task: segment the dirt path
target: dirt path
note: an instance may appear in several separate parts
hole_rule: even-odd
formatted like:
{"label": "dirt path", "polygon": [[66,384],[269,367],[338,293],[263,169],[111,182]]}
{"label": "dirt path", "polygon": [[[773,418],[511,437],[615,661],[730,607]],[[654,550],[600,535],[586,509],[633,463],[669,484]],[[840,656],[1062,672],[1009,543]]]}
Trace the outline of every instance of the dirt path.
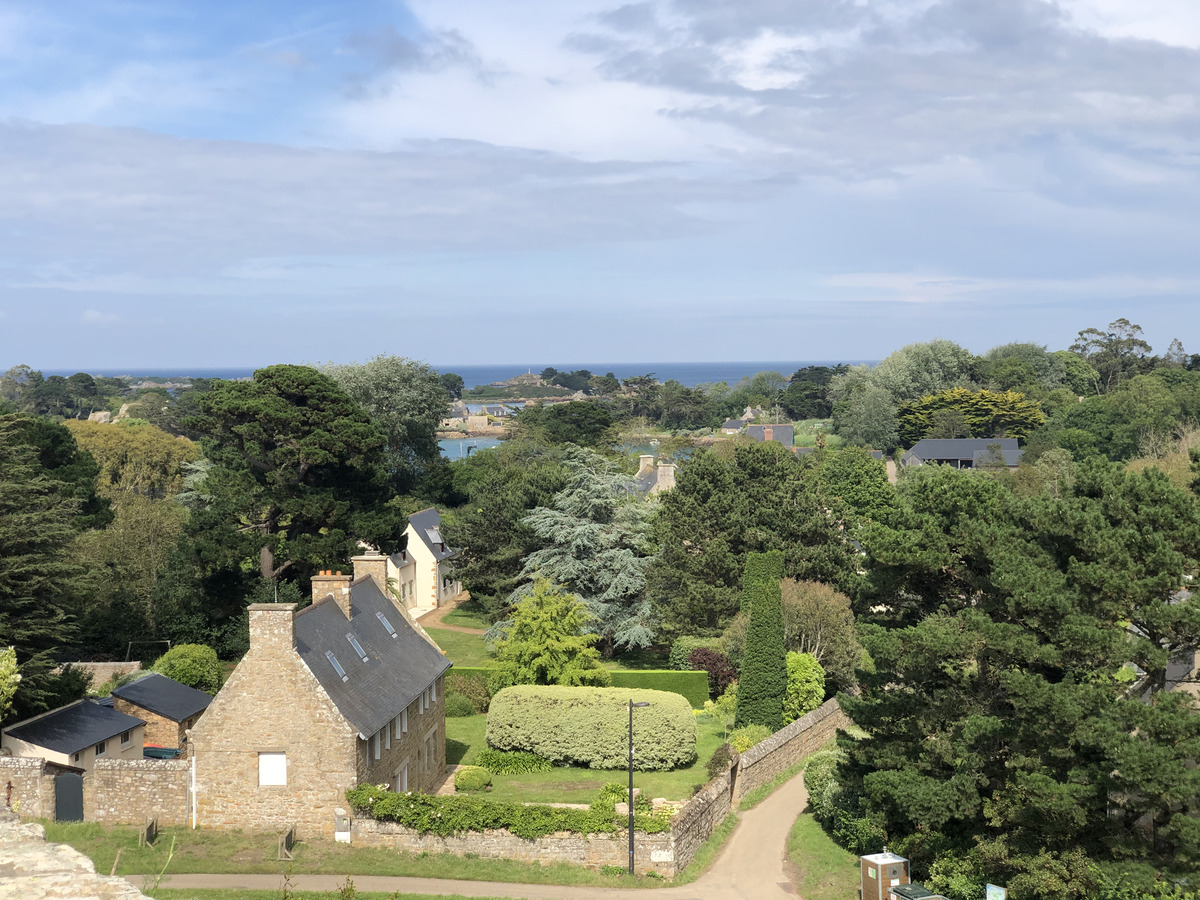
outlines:
{"label": "dirt path", "polygon": [[443,606],[433,609],[417,618],[417,622],[424,628],[434,627],[457,632],[472,634],[484,634],[486,630],[445,623],[444,617],[470,598],[469,594],[464,591]]}
{"label": "dirt path", "polygon": [[[656,889],[632,889],[524,884],[384,876],[350,876],[359,891],[419,893],[465,897],[524,898],[528,900],[749,900],[800,900],[786,871],[786,843],[792,824],[808,802],[802,775],[795,776],[754,809],[740,814],[740,823],[709,870],[692,884]],[[166,876],[161,887],[180,888],[226,888],[278,890],[282,883],[281,875],[196,875]],[[333,891],[344,883],[346,875],[295,875],[290,883],[294,890]],[[129,876],[131,882],[141,885],[141,876]]]}

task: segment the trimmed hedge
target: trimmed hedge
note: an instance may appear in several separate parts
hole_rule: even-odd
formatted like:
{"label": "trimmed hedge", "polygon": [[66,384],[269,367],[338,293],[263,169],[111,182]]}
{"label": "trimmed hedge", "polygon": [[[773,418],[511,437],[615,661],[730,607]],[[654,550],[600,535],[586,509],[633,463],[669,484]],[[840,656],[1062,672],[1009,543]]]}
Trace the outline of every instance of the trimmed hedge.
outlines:
{"label": "trimmed hedge", "polygon": [[673,643],[668,656],[668,668],[676,670],[685,671],[691,669],[689,658],[692,651],[702,648],[720,650],[722,642],[720,638],[710,638],[687,636],[682,636]]}
{"label": "trimmed hedge", "polygon": [[738,700],[735,724],[739,727],[759,723],[774,732],[783,725],[783,702],[787,684],[786,655],[781,607],[781,585],[776,573],[782,566],[783,554],[777,550],[766,553],[748,553],[743,586],[744,605],[750,608],[745,647],[738,684]]}
{"label": "trimmed hedge", "polygon": [[623,769],[628,763],[628,702],[648,702],[650,706],[634,711],[634,767],[640,770],[665,770],[687,765],[695,760],[697,732],[694,714],[685,697],[673,692],[634,689],[520,685],[504,689],[493,697],[487,721],[486,737],[488,745],[501,750],[527,750],[559,764],[574,764],[597,769]]}
{"label": "trimmed hedge", "polygon": [[492,785],[492,777],[490,772],[484,768],[477,766],[462,766],[456,770],[454,777],[454,785],[456,792],[471,793],[484,791]]}
{"label": "trimmed hedge", "polygon": [[[612,803],[600,799],[587,810],[557,808],[544,805],[496,802],[479,796],[435,796],[409,793],[399,794],[368,784],[347,791],[347,799],[356,813],[369,816],[379,821],[391,821],[418,831],[443,836],[464,832],[475,832],[494,829],[508,829],[512,834],[531,840],[561,831],[588,834],[618,832],[626,827],[627,817],[615,815]],[[670,818],[668,813],[638,813],[635,807],[635,829],[647,833],[662,833],[670,830]]]}
{"label": "trimmed hedge", "polygon": [[692,709],[702,709],[705,701],[709,698],[709,684],[707,672],[700,671],[650,670],[613,670],[611,674],[611,686],[615,688],[625,688],[646,690],[665,691],[682,695],[691,705]]}
{"label": "trimmed hedge", "polygon": [[517,751],[507,751],[485,748],[478,753],[477,762],[479,766],[496,775],[521,775],[551,770],[554,764],[549,760],[532,753]]}
{"label": "trimmed hedge", "polygon": [[472,716],[478,714],[476,707],[465,695],[449,690],[445,695],[444,707],[446,717],[451,718]]}

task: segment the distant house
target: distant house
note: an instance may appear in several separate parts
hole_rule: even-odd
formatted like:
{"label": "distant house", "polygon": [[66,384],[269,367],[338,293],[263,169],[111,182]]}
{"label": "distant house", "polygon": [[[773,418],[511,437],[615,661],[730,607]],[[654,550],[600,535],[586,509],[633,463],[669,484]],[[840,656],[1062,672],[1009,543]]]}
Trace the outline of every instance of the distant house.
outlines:
{"label": "distant house", "polygon": [[145,723],[141,719],[85,699],[25,720],[3,729],[0,745],[13,756],[41,758],[53,763],[91,771],[95,760],[103,758],[142,759]]}
{"label": "distant house", "polygon": [[187,741],[187,731],[193,727],[212,701],[212,696],[157,673],[152,673],[143,678],[112,690],[113,706],[117,711],[143,719],[146,724],[144,739],[146,743],[171,748],[185,749]]}
{"label": "distant house", "polygon": [[746,434],[754,440],[759,442],[774,441],[778,442],[789,448],[794,446],[794,426],[790,424],[777,424],[775,425],[746,425]]}
{"label": "distant house", "polygon": [[1016,438],[984,438],[980,439],[922,439],[904,454],[901,461],[905,465],[920,465],[930,463],[946,464],[956,468],[1001,467],[1014,468],[1018,465],[1023,454]]}
{"label": "distant house", "polygon": [[249,607],[250,648],[192,731],[197,825],[204,827],[266,829],[298,824],[309,834],[335,837],[337,817],[345,815],[347,789],[363,783],[388,784],[398,791],[431,791],[445,775],[444,674],[451,664],[380,585],[383,557],[375,556],[355,566],[355,578],[325,572],[313,578],[314,604],[297,612],[294,604],[254,604]]}
{"label": "distant house", "polygon": [[724,434],[731,435],[740,433],[747,423],[741,419],[727,419],[720,427],[720,431]]}
{"label": "distant house", "polygon": [[644,495],[653,495],[665,490],[671,490],[675,485],[676,467],[674,463],[664,462],[656,462],[656,457],[650,453],[639,457],[639,469],[634,478],[637,492]]}
{"label": "distant house", "polygon": [[441,605],[461,592],[461,582],[450,573],[451,562],[459,553],[458,549],[448,547],[441,535],[440,513],[434,507],[410,514],[405,534],[406,544],[404,549],[386,558],[373,551],[354,559],[357,571],[360,566],[368,566],[373,574],[379,571],[377,579],[389,593],[416,616]]}

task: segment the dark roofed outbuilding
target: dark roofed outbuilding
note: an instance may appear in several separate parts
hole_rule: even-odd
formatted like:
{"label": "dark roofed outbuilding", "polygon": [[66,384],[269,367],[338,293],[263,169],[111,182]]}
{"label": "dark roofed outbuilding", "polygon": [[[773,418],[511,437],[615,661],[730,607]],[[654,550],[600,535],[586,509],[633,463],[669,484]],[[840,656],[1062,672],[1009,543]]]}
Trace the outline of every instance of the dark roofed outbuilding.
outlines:
{"label": "dark roofed outbuilding", "polygon": [[212,701],[211,695],[181,683],[158,673],[152,674],[112,690],[112,696],[177,722],[181,722],[204,711]]}
{"label": "dark roofed outbuilding", "polygon": [[962,439],[922,439],[904,454],[902,461],[907,465],[918,465],[926,463],[943,463],[959,468],[969,468],[993,465],[998,466],[1014,467],[1018,465],[1023,454],[1015,438],[966,438]]}
{"label": "dark roofed outbuilding", "polygon": [[[127,740],[111,748],[105,746],[103,755],[121,756],[122,751],[137,758],[141,757],[141,732],[143,720],[85,699],[3,729],[4,746],[17,755],[32,756],[41,755],[49,760],[90,768],[97,746],[110,742],[119,736],[128,736]],[[47,751],[41,754],[29,752],[31,748]],[[76,759],[76,754],[87,755],[87,759]]]}

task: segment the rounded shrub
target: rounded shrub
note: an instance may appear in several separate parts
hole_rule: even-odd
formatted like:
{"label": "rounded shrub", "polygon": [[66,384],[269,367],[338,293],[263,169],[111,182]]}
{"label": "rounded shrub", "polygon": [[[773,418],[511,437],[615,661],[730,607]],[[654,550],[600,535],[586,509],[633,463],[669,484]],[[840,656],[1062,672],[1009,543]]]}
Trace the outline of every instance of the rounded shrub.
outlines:
{"label": "rounded shrub", "polygon": [[492,785],[492,776],[486,769],[476,766],[462,766],[455,772],[454,781],[455,791],[462,793],[474,793],[484,791]]}
{"label": "rounded shrub", "polygon": [[750,724],[736,729],[729,734],[729,744],[739,753],[743,753],[770,736],[773,732],[764,725]]}
{"label": "rounded shrub", "polygon": [[488,689],[488,683],[489,671],[481,669],[464,669],[456,667],[446,674],[445,682],[447,693],[452,692],[463,696],[470,700],[478,713],[487,713],[490,695]]}
{"label": "rounded shrub", "polygon": [[446,717],[465,717],[476,715],[477,711],[475,705],[466,697],[461,694],[453,692],[447,692],[445,696],[445,713]]}
{"label": "rounded shrub", "polygon": [[178,644],[170,649],[157,660],[152,667],[153,671],[191,687],[213,694],[220,689],[222,677],[222,667],[215,650],[203,644]]}
{"label": "rounded shrub", "polygon": [[825,690],[825,671],[815,657],[809,653],[788,652],[786,657],[787,685],[784,698],[783,715],[785,722],[791,722],[819,707],[824,700]]}
{"label": "rounded shrub", "polygon": [[707,672],[709,696],[713,699],[720,697],[737,678],[737,673],[729,657],[719,651],[702,647],[692,651],[688,658],[690,666],[694,669]]}
{"label": "rounded shrub", "polygon": [[492,697],[486,729],[487,744],[497,749],[529,751],[559,764],[573,764],[598,769],[624,768],[627,764],[629,702],[647,702],[650,706],[634,710],[634,767],[640,770],[665,770],[687,765],[695,760],[697,733],[695,718],[687,699],[678,694],[660,691],[632,689],[520,685],[504,689]]}
{"label": "rounded shrub", "polygon": [[732,763],[738,757],[738,752],[728,743],[724,743],[717,748],[707,765],[707,773],[710,780],[719,776],[728,771]]}

